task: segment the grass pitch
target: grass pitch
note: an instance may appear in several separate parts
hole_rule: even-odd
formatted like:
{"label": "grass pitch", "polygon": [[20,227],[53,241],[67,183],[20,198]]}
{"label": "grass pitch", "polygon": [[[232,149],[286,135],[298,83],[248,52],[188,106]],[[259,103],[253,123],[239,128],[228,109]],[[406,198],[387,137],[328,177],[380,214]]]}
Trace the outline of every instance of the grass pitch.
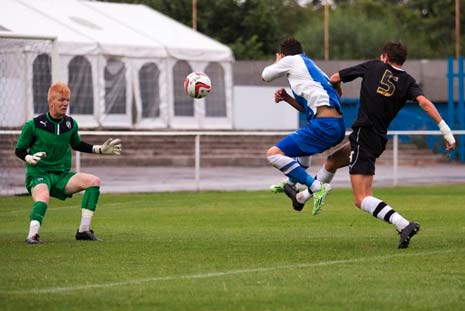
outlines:
{"label": "grass pitch", "polygon": [[376,189],[374,195],[384,200],[407,218],[422,223],[421,232],[412,239],[409,249],[397,250],[398,236],[392,227],[353,207],[350,189],[334,189],[319,216],[312,216],[310,205],[300,213],[292,210],[287,197],[266,192],[222,192],[102,195],[93,223],[96,233],[104,242],[74,241],[74,234],[80,222],[80,195],[63,202],[52,199],[40,234],[44,244],[28,245],[24,243],[32,201],[30,197],[0,197],[0,310],[402,310],[462,310],[465,303],[465,240],[464,185],[451,186]]}

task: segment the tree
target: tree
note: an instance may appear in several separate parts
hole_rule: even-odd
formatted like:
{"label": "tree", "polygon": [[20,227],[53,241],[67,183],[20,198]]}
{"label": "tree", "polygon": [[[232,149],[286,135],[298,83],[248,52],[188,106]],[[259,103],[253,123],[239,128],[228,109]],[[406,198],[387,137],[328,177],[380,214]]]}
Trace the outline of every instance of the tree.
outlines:
{"label": "tree", "polygon": [[[357,1],[337,1],[338,5],[330,12],[330,59],[365,59],[377,57],[381,46],[385,42],[390,40],[403,42],[407,44],[409,51],[409,58],[443,58],[454,54],[454,0],[441,1],[427,0],[411,0],[407,1],[393,0],[363,0]],[[307,23],[295,35],[301,39],[306,49],[314,58],[323,58],[323,9],[318,5],[307,7]],[[465,17],[461,22],[461,28],[465,27]],[[465,0],[460,0],[465,4]],[[462,39],[462,48],[464,43]]]}
{"label": "tree", "polygon": [[[412,36],[411,37],[412,43],[414,43],[412,53],[420,58],[433,58],[450,56],[455,55],[455,0],[433,1],[435,0],[417,0],[407,2],[405,6],[409,11],[413,12],[415,19],[408,21]],[[462,36],[461,41],[461,49],[463,54],[465,46],[465,33],[463,32],[465,25],[465,16],[462,16],[461,21]],[[460,0],[461,4],[462,12],[464,12],[465,0]]]}
{"label": "tree", "polygon": [[[270,58],[277,51],[280,41],[296,32],[304,15],[304,9],[293,0],[197,0],[197,30],[231,47],[236,59],[261,59]],[[112,2],[143,3],[190,27],[192,26],[192,0],[147,0],[143,1],[133,0],[112,0]]]}
{"label": "tree", "polygon": [[[454,19],[455,11],[454,0],[332,0],[330,16],[330,59],[366,59],[376,57],[382,44],[390,39],[407,43],[409,51],[409,58],[443,58],[454,54]],[[309,1],[305,8],[298,5],[297,0],[197,0],[197,30],[231,47],[237,59],[267,59],[272,58],[282,40],[289,36],[295,36],[302,42],[307,53],[314,58],[323,58],[324,42],[323,15],[322,0]],[[116,2],[143,3],[190,27],[192,26],[192,0],[111,0]],[[465,15],[461,20],[462,37],[461,50],[465,52]],[[460,0],[462,11],[465,7],[465,0]]]}
{"label": "tree", "polygon": [[240,1],[222,0],[202,0],[198,2],[198,30],[214,38],[223,43],[228,45],[233,49],[236,59],[261,59],[268,58],[276,52],[280,41],[289,36],[293,35],[299,25],[298,21],[302,19],[305,10],[294,1],[270,0],[244,0]]}

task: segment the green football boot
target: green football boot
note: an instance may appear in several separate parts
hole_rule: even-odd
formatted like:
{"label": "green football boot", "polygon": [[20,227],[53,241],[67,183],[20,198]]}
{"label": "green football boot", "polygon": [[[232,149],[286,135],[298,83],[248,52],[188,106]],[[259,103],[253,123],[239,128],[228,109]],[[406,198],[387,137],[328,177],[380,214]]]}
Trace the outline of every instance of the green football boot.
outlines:
{"label": "green football boot", "polygon": [[277,193],[283,193],[284,191],[284,186],[286,183],[284,182],[280,182],[282,183],[275,184],[270,186],[269,189],[272,191],[270,192]]}
{"label": "green football boot", "polygon": [[330,192],[331,188],[330,184],[324,183],[322,183],[321,188],[319,191],[313,192],[314,201],[314,205],[312,210],[312,214],[315,215],[319,214],[329,192]]}

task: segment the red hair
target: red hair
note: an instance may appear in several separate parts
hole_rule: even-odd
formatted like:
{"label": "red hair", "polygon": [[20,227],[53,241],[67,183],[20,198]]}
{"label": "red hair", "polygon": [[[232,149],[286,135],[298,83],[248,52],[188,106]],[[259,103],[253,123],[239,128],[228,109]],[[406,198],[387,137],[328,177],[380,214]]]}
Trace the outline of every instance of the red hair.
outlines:
{"label": "red hair", "polygon": [[68,99],[71,95],[71,92],[69,88],[66,84],[60,82],[56,82],[51,85],[48,91],[48,100],[50,101],[53,97],[58,95],[61,96],[68,97]]}

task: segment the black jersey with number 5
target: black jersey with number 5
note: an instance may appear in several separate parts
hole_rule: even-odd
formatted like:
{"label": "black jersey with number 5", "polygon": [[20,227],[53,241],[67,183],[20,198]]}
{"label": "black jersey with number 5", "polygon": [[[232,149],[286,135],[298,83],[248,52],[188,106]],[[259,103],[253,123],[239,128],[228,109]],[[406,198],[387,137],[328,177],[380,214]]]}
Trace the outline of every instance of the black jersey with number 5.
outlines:
{"label": "black jersey with number 5", "polygon": [[371,127],[379,134],[385,135],[390,124],[400,110],[405,104],[407,100],[414,100],[423,93],[413,77],[403,70],[377,60],[372,60],[339,71],[342,82],[348,82],[360,77],[362,78],[360,93],[360,106],[357,118],[351,127]]}

